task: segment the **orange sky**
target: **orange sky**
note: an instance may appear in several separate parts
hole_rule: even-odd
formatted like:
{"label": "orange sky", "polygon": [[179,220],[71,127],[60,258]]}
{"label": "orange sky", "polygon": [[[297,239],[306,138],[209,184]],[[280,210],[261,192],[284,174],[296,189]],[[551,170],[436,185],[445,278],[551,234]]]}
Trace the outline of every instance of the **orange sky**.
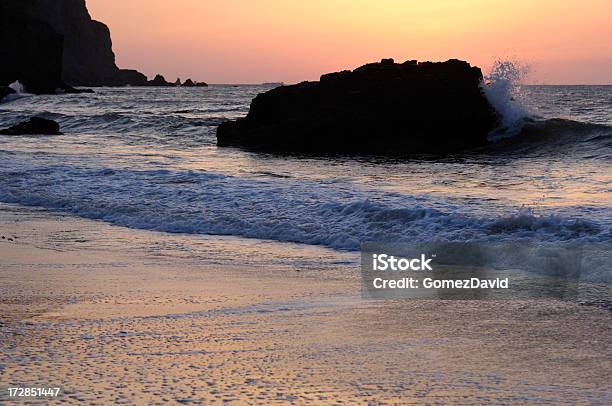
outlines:
{"label": "orange sky", "polygon": [[93,18],[104,22],[110,27],[118,66],[138,69],[150,77],[159,72],[169,80],[191,78],[212,83],[253,83],[277,81],[293,82],[316,79],[324,72],[348,69],[386,57],[397,59],[444,60],[454,57],[464,59],[485,69],[496,59],[518,60],[532,67],[528,83],[551,83],[612,84],[612,0],[606,0],[324,0],[86,0]]}

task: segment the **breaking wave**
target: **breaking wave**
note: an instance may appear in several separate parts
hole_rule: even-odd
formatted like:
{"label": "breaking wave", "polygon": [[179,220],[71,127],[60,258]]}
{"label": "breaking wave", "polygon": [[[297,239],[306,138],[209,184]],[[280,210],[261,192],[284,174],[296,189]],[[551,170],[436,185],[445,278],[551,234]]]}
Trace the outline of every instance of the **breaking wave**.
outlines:
{"label": "breaking wave", "polygon": [[47,208],[127,227],[176,233],[227,235],[320,245],[342,250],[358,250],[364,241],[491,241],[528,239],[538,241],[612,241],[610,224],[579,218],[571,218],[557,213],[541,215],[509,208],[500,214],[499,207],[492,211],[470,210],[469,205],[415,196],[365,190],[341,191],[327,185],[308,181],[247,179],[212,172],[159,170],[147,171],[104,168],[87,170],[67,165],[33,166],[24,163],[22,168],[3,169],[0,184],[0,201]]}
{"label": "breaking wave", "polygon": [[[517,96],[511,66],[499,65],[496,75],[488,75],[488,95],[504,113],[505,132],[514,136],[497,138],[482,150],[449,157],[398,159],[354,157],[282,157],[215,148],[214,129],[220,121],[246,115],[251,98],[266,87],[214,87],[186,93],[180,89],[97,89],[95,94],[26,97],[0,106],[0,129],[38,114],[58,121],[65,135],[50,137],[0,136],[0,201],[39,207],[132,228],[175,233],[225,235],[318,245],[343,250],[358,250],[363,242],[501,241],[572,242],[612,242],[609,171],[612,160],[612,118],[609,107],[611,87],[524,87]],[[548,108],[542,119],[533,116],[532,101],[537,108]]]}
{"label": "breaking wave", "polygon": [[546,120],[524,119],[520,123],[520,129],[516,129],[511,137],[500,137],[481,150],[487,153],[521,157],[569,155],[577,159],[602,159],[612,162],[612,126],[585,123],[564,119],[550,119]]}
{"label": "breaking wave", "polygon": [[29,94],[25,92],[24,86],[18,81],[16,81],[12,83],[7,86],[12,89],[15,93],[10,94],[1,99],[0,102],[8,102],[16,100],[26,96],[29,96]]}
{"label": "breaking wave", "polygon": [[498,138],[511,135],[520,129],[524,119],[531,116],[527,108],[521,100],[520,90],[521,88],[520,83],[525,78],[529,71],[529,67],[516,62],[508,61],[496,61],[491,68],[488,74],[484,76],[484,81],[481,86],[486,97],[498,113],[500,117],[500,128],[491,135],[492,140]]}
{"label": "breaking wave", "polygon": [[[555,116],[543,117],[533,112],[529,106],[530,96],[521,84],[528,75],[530,67],[519,62],[505,60],[495,62],[481,84],[483,92],[499,115],[499,127],[489,134],[490,145],[484,150],[502,152],[511,152],[523,154],[564,152],[570,149],[574,153],[584,152],[589,158],[599,157],[610,158],[612,146],[612,128],[606,120],[602,123],[581,122],[571,118]],[[558,98],[547,101],[548,103],[563,104],[564,95],[560,94]]]}

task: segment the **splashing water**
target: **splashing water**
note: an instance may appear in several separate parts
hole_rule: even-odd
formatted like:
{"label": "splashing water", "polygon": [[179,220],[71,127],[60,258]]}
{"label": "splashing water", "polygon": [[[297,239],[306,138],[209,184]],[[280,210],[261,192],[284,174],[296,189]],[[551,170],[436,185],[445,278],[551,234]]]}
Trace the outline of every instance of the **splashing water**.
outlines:
{"label": "splashing water", "polygon": [[[225,235],[326,246],[331,249],[359,251],[362,241],[529,241],[550,243],[581,242],[612,242],[612,191],[609,186],[612,163],[609,128],[561,122],[542,128],[542,140],[527,140],[516,147],[502,144],[483,153],[436,159],[398,159],[257,154],[236,149],[221,149],[216,146],[215,129],[221,121],[246,116],[252,99],[272,86],[215,86],[207,88],[96,88],[96,95],[34,96],[0,107],[0,129],[36,115],[57,120],[65,134],[51,138],[0,136],[0,201],[43,208],[130,228],[200,235]],[[580,112],[585,105],[598,107],[581,118],[598,116],[612,123],[612,113],[607,102],[612,99],[612,87],[558,87],[523,87],[523,94],[535,111],[538,107],[557,108],[555,100],[566,99],[562,108]],[[559,117],[565,110],[550,110],[549,117]],[[560,129],[570,135],[553,136]]]}
{"label": "splashing water", "polygon": [[501,130],[507,134],[511,134],[513,130],[519,130],[524,118],[528,117],[529,113],[527,109],[520,101],[520,81],[525,78],[529,71],[529,67],[516,62],[508,61],[496,61],[489,72],[485,77],[485,81],[482,85],[483,90],[487,98],[496,110],[501,115]]}
{"label": "splashing water", "polygon": [[28,95],[25,91],[24,86],[17,80],[9,85],[8,87],[14,91],[16,93],[10,94],[8,95],[3,98],[1,98],[0,102],[9,102],[23,97]]}
{"label": "splashing water", "polygon": [[18,95],[25,93],[25,91],[23,85],[17,80],[9,85],[8,87],[15,91]]}

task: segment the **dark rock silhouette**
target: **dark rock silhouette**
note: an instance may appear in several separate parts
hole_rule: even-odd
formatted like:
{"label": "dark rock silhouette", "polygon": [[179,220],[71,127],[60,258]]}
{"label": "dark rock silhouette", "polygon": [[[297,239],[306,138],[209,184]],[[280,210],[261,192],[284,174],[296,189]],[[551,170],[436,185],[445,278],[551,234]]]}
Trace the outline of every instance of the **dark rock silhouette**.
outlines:
{"label": "dark rock silhouette", "polygon": [[137,85],[142,84],[143,75],[133,71],[123,71],[116,67],[109,29],[102,23],[91,19],[84,0],[1,0],[0,5],[0,53],[3,67],[0,67],[0,85],[5,85],[19,79],[30,93],[54,93],[56,88],[64,89],[64,84],[72,86],[96,86]]}
{"label": "dark rock silhouette", "polygon": [[33,134],[54,135],[61,135],[60,127],[57,122],[39,117],[33,117],[26,121],[20,123],[8,128],[0,130],[0,135],[29,135]]}
{"label": "dark rock silhouette", "polygon": [[174,82],[174,86],[181,86],[181,82],[180,78],[176,78],[178,79]]}
{"label": "dark rock silhouette", "polygon": [[188,78],[182,85],[182,86],[187,87],[207,87],[208,85],[207,83],[203,82],[195,82],[190,78]]}
{"label": "dark rock silhouette", "polygon": [[63,36],[44,21],[28,15],[27,11],[30,5],[30,1],[4,0],[0,2],[0,86],[6,86],[18,80],[32,93],[54,93],[57,88],[63,87],[62,76],[62,64]]}
{"label": "dark rock silhouette", "polygon": [[105,24],[91,19],[84,0],[73,0],[69,1],[55,0],[26,0],[32,8],[32,14],[46,22],[63,35],[64,43],[62,79],[68,84],[74,86],[96,86],[112,84],[116,77],[118,69],[115,63],[115,56],[113,52],[109,29]]}
{"label": "dark rock silhouette", "polygon": [[157,74],[153,80],[147,82],[147,86],[157,86],[164,87],[175,86],[173,83],[167,82],[163,75],[159,74]]}
{"label": "dark rock silhouette", "polygon": [[386,153],[399,154],[422,153],[446,153],[485,144],[488,133],[496,127],[498,119],[497,114],[482,93],[480,87],[482,76],[481,70],[463,61],[453,60],[439,63],[410,61],[399,64],[390,59],[384,59],[379,63],[373,63],[351,70],[322,75],[319,82],[305,82],[295,85],[278,87],[254,97],[246,118],[222,123],[217,130],[217,145],[222,146],[237,146],[255,150],[286,152],[343,153]]}
{"label": "dark rock silhouette", "polygon": [[116,86],[146,86],[148,81],[147,77],[141,73],[136,70],[128,69],[119,69],[114,84]]}
{"label": "dark rock silhouette", "polygon": [[84,0],[26,0],[30,5],[33,15],[48,23],[64,37],[64,43],[62,78],[67,84],[74,86],[111,86],[123,84],[126,77],[115,64],[115,56],[112,49],[112,43],[109,29],[106,25],[91,19]]}
{"label": "dark rock silhouette", "polygon": [[72,86],[169,86],[180,85],[166,82],[160,74],[150,82],[145,75],[135,70],[119,69],[116,65],[109,28],[104,24],[91,19],[84,0],[0,0],[0,72],[0,86],[6,86],[18,79],[30,93],[81,92]]}

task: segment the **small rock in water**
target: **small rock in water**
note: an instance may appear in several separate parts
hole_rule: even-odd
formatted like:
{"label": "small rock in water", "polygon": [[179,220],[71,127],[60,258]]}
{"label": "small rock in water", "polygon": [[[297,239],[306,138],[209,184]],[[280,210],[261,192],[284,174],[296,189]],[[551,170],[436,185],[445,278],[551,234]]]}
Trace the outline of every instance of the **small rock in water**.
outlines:
{"label": "small rock in water", "polygon": [[180,86],[187,87],[206,87],[208,86],[207,83],[203,82],[196,82],[194,81],[190,78],[189,78]]}
{"label": "small rock in water", "polygon": [[412,60],[397,64],[391,59],[384,59],[380,62],[367,64],[352,71],[343,71],[322,75],[319,81],[277,87],[258,95],[252,100],[248,114],[242,118],[221,123],[217,129],[217,146],[233,146],[254,150],[284,153],[340,153],[409,155],[422,153],[445,154],[485,145],[490,131],[497,127],[499,116],[481,90],[483,77],[480,69],[457,59],[444,62],[419,62]]}
{"label": "small rock in water", "polygon": [[38,117],[31,117],[29,121],[22,122],[6,129],[0,130],[0,134],[5,135],[29,135],[33,134],[54,135],[61,135],[59,124],[55,121]]}

